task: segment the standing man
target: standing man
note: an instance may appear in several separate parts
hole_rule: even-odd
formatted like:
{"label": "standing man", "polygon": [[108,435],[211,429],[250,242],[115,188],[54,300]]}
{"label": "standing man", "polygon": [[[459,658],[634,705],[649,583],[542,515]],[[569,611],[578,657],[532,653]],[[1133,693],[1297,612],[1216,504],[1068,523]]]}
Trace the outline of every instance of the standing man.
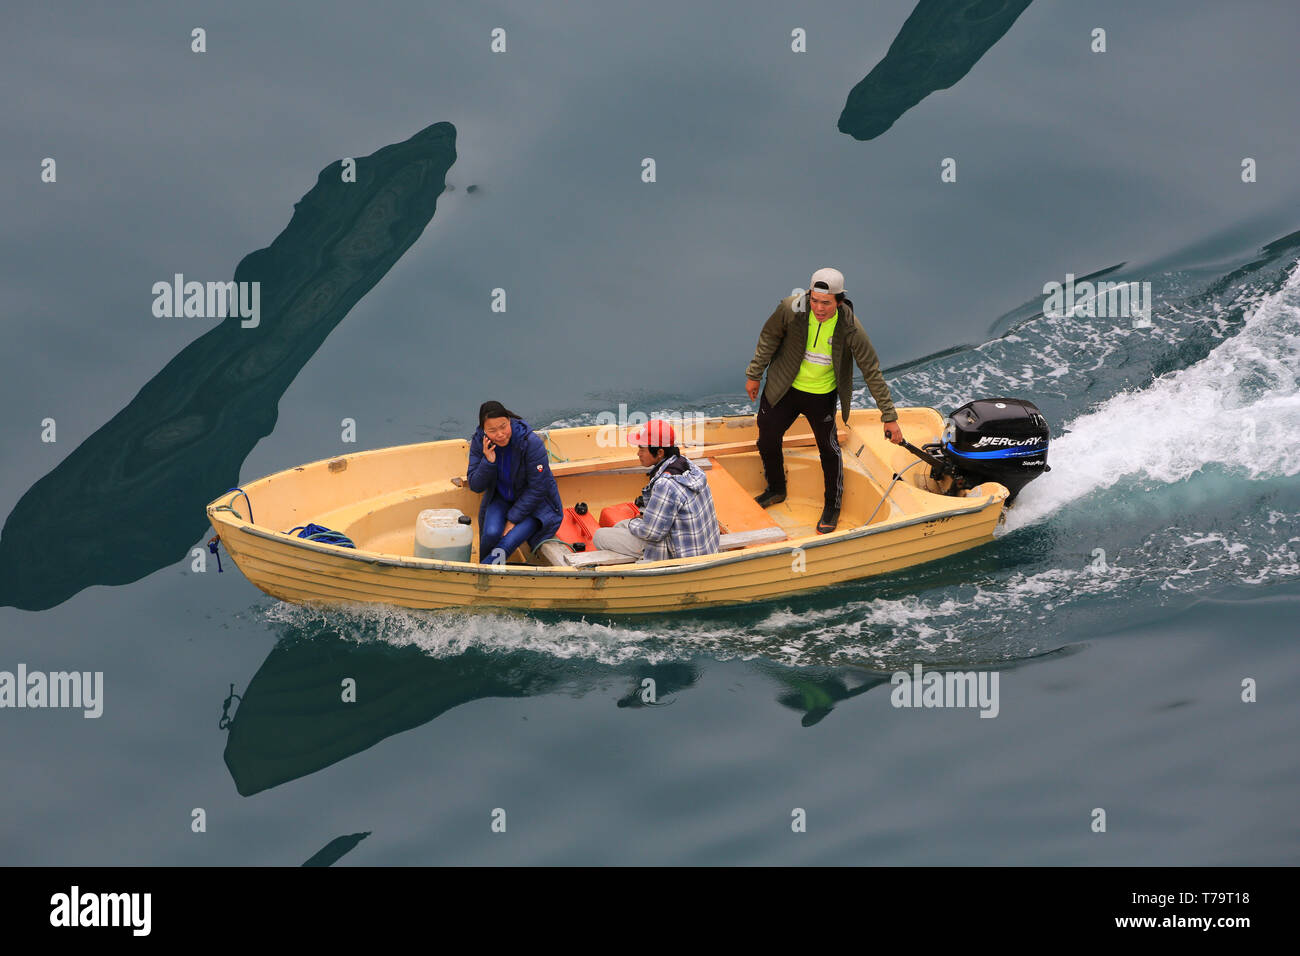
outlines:
{"label": "standing man", "polygon": [[807,292],[784,298],[762,328],[755,354],[746,372],[746,391],[751,401],[758,398],[761,377],[766,369],[767,379],[757,416],[758,447],[764,466],[767,488],[755,499],[763,508],[786,500],[786,486],[782,448],[784,434],[801,413],[808,419],[817,442],[825,479],[824,511],[817,525],[818,533],[830,533],[838,524],[843,488],[842,457],[836,434],[835,411],[837,394],[845,422],[849,419],[852,384],[851,358],[856,362],[881,413],[885,436],[896,444],[905,440],[876,353],[845,295],[843,274],[831,267],[814,272]]}

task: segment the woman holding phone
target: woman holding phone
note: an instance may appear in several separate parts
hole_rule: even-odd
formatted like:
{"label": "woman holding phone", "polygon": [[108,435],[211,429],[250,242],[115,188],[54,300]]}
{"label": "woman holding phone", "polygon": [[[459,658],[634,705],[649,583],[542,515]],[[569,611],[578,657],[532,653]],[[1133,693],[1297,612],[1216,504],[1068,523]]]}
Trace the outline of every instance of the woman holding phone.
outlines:
{"label": "woman holding phone", "polygon": [[470,489],[482,495],[479,512],[479,561],[486,564],[504,564],[509,556],[526,541],[534,550],[545,540],[555,535],[563,521],[563,507],[556,481],[550,469],[545,443],[526,422],[496,401],[488,401],[480,407],[478,428],[470,440],[467,478]]}

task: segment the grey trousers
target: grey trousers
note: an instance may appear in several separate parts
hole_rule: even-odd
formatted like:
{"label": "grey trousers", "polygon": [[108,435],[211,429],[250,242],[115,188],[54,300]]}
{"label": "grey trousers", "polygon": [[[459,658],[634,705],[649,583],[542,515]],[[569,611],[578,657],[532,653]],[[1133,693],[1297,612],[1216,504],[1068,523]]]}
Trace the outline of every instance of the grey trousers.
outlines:
{"label": "grey trousers", "polygon": [[645,542],[633,534],[626,528],[630,519],[623,519],[611,527],[597,529],[593,535],[593,543],[596,549],[608,550],[637,557],[641,556],[644,550]]}

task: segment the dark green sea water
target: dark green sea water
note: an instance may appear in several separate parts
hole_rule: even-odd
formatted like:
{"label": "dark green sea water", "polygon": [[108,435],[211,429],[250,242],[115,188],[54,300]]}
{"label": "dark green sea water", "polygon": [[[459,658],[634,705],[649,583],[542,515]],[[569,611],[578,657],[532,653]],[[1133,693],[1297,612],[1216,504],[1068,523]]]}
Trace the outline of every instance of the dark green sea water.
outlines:
{"label": "dark green sea water", "polygon": [[[49,5],[13,14],[0,48],[5,307],[0,352],[0,670],[103,672],[102,717],[71,709],[0,707],[0,864],[377,865],[443,863],[1294,864],[1300,857],[1297,683],[1300,679],[1300,132],[1294,119],[1299,11],[1285,3],[1059,5],[1021,1],[634,7],[518,3],[489,8],[141,4],[121,9]],[[307,461],[356,450],[470,435],[479,403],[495,397],[537,426],[594,423],[603,411],[746,413],[743,372],[771,308],[823,264],[840,268],[899,403],[950,409],[976,396],[1030,397],[1053,424],[1052,472],[1028,487],[994,543],[948,560],[790,601],[650,619],[297,608],[268,599],[232,566],[195,572],[191,554],[210,537],[202,507],[227,487]],[[179,273],[196,281],[261,281],[260,323],[154,316],[152,286]],[[1106,280],[1151,284],[1151,320],[1045,313],[1044,284],[1104,271]],[[891,674],[915,667],[998,675],[998,709],[894,707]],[[340,702],[342,679],[356,680],[356,703]]]}

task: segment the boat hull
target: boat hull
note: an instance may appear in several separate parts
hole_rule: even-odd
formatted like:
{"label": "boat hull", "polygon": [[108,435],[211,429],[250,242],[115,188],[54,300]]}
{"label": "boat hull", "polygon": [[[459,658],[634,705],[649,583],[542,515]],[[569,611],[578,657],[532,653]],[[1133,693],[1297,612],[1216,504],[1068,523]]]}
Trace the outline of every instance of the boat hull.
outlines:
{"label": "boat hull", "polygon": [[[443,562],[379,550],[354,550],[316,543],[282,533],[289,525],[309,520],[300,511],[318,514],[331,503],[308,490],[329,483],[341,460],[361,478],[366,456],[380,456],[374,468],[380,474],[384,452],[397,472],[416,449],[446,455],[444,469],[459,460],[462,475],[466,442],[444,442],[367,452],[287,471],[244,486],[254,508],[267,501],[278,513],[268,522],[253,523],[243,518],[244,503],[227,494],[208,506],[208,513],[225,548],[248,579],[267,594],[291,603],[358,604],[376,603],[419,609],[485,607],[626,615],[652,614],[784,598],[944,558],[990,541],[1002,513],[1007,491],[999,485],[983,485],[971,497],[946,497],[885,479],[897,464],[884,458],[895,446],[879,449],[878,461],[867,448],[877,434],[855,420],[866,411],[854,410],[855,428],[845,447],[845,458],[853,457],[863,525],[843,527],[830,535],[807,535],[738,551],[659,562],[588,568]],[[386,542],[382,518],[397,510],[390,524],[410,518],[418,508],[455,499],[471,506],[478,498],[448,479],[447,488],[434,498],[426,487],[386,498],[384,507],[356,513],[347,527],[364,529]],[[816,479],[816,500],[820,500],[820,468],[814,448],[800,466]],[[295,482],[301,483],[301,506],[285,511]],[[566,430],[557,428],[550,435],[562,444]],[[869,519],[864,512],[873,499],[877,505]]]}

